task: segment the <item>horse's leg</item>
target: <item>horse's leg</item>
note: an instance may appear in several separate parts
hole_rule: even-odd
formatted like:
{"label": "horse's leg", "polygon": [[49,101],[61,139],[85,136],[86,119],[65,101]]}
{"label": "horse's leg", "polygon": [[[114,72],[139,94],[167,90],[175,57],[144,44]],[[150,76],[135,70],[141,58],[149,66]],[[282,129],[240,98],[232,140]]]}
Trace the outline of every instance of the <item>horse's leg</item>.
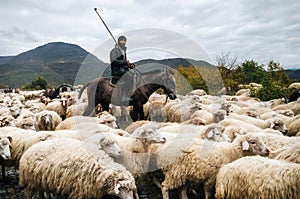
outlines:
{"label": "horse's leg", "polygon": [[86,109],[83,114],[83,116],[90,116],[91,113],[94,109],[94,107],[89,103]]}
{"label": "horse's leg", "polygon": [[134,122],[138,120],[143,120],[144,118],[144,113],[142,104],[134,104],[133,107],[132,119]]}
{"label": "horse's leg", "polygon": [[109,111],[109,103],[107,102],[103,102],[102,100],[101,104],[102,108],[102,111]]}

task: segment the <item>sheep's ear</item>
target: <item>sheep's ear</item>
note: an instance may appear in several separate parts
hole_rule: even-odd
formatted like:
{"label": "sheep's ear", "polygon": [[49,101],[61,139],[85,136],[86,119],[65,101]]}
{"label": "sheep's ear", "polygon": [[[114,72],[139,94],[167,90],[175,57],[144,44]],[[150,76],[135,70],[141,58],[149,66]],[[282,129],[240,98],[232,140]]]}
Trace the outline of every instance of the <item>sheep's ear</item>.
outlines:
{"label": "sheep's ear", "polygon": [[120,183],[116,182],[118,183],[115,183],[114,190],[115,194],[119,194],[119,188],[121,187]]}
{"label": "sheep's ear", "polygon": [[11,136],[7,136],[7,137],[10,142],[11,144],[12,142],[12,137]]}
{"label": "sheep's ear", "polygon": [[207,138],[212,138],[213,136],[213,132],[211,131],[209,131],[207,135]]}
{"label": "sheep's ear", "polygon": [[243,141],[242,144],[242,150],[245,150],[243,151],[249,150],[249,146],[250,147],[248,142],[247,141]]}

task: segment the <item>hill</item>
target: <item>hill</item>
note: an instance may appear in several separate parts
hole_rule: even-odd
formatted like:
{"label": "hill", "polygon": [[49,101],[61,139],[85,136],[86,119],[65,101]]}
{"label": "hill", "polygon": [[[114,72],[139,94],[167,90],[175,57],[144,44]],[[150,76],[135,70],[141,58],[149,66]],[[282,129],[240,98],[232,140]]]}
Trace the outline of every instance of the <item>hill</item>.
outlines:
{"label": "hill", "polygon": [[[64,83],[73,84],[77,84],[86,83],[97,77],[101,76],[110,77],[110,69],[109,64],[103,62],[96,57],[79,46],[74,44],[59,42],[52,42],[38,47],[15,56],[0,56],[0,85],[5,85],[11,87],[20,87],[26,84],[30,84],[37,76],[42,76],[47,81],[48,85],[53,85],[53,86]],[[150,59],[141,60],[135,63],[138,69],[143,72],[155,68],[161,68],[161,65],[176,68],[179,66],[187,67],[191,65],[198,66],[213,66],[204,61],[198,60],[179,58],[173,58],[171,59],[158,60]],[[290,79],[294,81],[300,81],[300,70],[286,70],[287,73]]]}
{"label": "hill", "polygon": [[14,57],[0,57],[0,84],[12,87],[20,87],[33,81],[36,76],[42,76],[47,81],[49,85],[55,85],[65,83],[73,84],[80,67],[84,67],[93,70],[108,66],[96,57],[77,45],[60,42],[54,42],[36,48],[20,54]]}
{"label": "hill", "polygon": [[295,81],[296,81],[300,82],[300,69],[293,69],[295,70],[291,69],[287,69],[289,70],[286,70],[286,72],[290,80]]}

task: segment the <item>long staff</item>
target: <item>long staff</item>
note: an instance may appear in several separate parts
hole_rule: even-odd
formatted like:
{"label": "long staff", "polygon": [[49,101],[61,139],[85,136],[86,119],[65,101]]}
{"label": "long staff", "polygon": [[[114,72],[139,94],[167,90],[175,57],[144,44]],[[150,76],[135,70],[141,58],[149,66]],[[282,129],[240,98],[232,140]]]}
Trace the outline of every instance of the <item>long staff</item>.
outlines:
{"label": "long staff", "polygon": [[117,42],[115,38],[114,37],[106,24],[100,15],[97,10],[97,8],[94,8],[95,11],[104,25],[109,33],[113,39],[115,43],[116,45],[117,43]]}

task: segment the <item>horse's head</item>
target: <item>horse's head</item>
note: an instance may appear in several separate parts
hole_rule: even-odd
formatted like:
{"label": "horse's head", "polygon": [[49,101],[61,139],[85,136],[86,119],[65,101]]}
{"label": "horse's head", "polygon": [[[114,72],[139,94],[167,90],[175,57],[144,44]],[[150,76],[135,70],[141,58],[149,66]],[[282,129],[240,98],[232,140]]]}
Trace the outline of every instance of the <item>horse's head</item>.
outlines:
{"label": "horse's head", "polygon": [[176,87],[176,83],[174,75],[174,72],[169,69],[166,69],[163,76],[162,77],[163,89],[167,96],[172,100],[177,98],[176,93],[177,92]]}

